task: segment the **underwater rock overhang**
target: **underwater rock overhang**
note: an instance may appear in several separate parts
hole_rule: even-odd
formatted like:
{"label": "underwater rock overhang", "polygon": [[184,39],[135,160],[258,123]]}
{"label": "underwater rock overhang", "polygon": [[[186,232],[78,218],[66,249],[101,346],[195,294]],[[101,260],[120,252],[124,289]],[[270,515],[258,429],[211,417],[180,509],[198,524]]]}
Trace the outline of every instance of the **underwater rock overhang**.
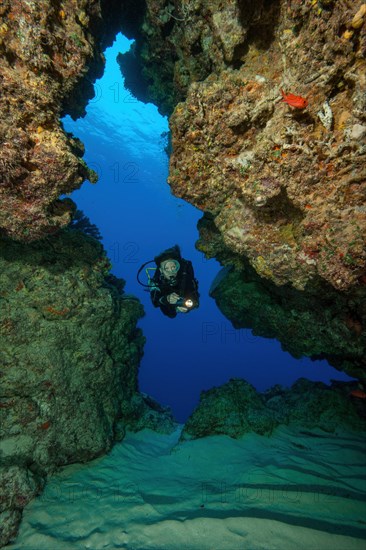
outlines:
{"label": "underwater rock overhang", "polygon": [[[0,547],[15,535],[23,507],[43,488],[47,474],[68,463],[88,461],[108,451],[116,438],[122,438],[126,426],[135,427],[137,418],[143,424],[144,406],[138,394],[137,374],[144,343],[142,332],[136,328],[137,321],[143,314],[143,308],[136,298],[123,294],[124,282],[109,274],[110,264],[99,241],[77,230],[68,229],[51,238],[29,244],[3,239],[0,257],[0,371],[1,384],[0,407],[0,487],[2,497],[0,503]],[[165,411],[157,411],[156,416]]]}
{"label": "underwater rock overhang", "polygon": [[[219,261],[230,266],[222,269],[211,285],[210,294],[225,317],[230,320],[236,329],[251,329],[254,335],[269,338],[275,338],[281,343],[282,349],[296,358],[306,356],[312,359],[326,359],[329,364],[366,384],[366,290],[360,287],[348,292],[340,292],[321,281],[317,285],[309,286],[303,291],[295,289],[289,285],[277,286],[267,279],[261,278],[249,264],[242,259],[235,259],[225,247],[216,245],[215,250]],[[206,219],[199,222],[200,233],[205,235],[206,239],[200,240],[198,245],[215,240],[215,233],[211,223]]]}

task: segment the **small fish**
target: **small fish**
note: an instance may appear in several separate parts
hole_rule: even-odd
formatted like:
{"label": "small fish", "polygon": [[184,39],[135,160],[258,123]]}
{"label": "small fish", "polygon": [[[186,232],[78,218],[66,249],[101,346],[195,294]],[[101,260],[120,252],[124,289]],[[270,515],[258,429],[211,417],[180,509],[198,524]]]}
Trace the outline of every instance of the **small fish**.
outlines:
{"label": "small fish", "polygon": [[301,96],[299,96],[292,94],[285,94],[285,93],[281,88],[282,100],[291,106],[299,109],[303,109],[307,107],[308,103],[307,99]]}
{"label": "small fish", "polygon": [[349,393],[349,395],[362,399],[366,399],[366,393],[363,391],[359,389],[355,389]]}

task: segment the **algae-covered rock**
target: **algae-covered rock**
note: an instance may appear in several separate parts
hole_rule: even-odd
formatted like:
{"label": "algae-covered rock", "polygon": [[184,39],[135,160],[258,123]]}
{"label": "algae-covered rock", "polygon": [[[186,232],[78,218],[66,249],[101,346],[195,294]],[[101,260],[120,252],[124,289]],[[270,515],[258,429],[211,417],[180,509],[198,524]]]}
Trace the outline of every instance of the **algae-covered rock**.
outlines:
{"label": "algae-covered rock", "polygon": [[10,509],[0,512],[0,544],[2,548],[4,546],[15,537],[18,531],[19,524],[21,520],[21,511],[17,509]]}
{"label": "algae-covered rock", "polygon": [[261,435],[270,435],[278,425],[291,425],[298,429],[319,430],[334,433],[338,430],[351,430],[361,432],[366,430],[366,404],[352,397],[351,390],[354,389],[354,384],[335,382],[330,386],[321,383],[300,379],[289,389],[276,386],[262,394],[256,391],[253,386],[241,379],[231,379],[228,383],[202,393],[199,404],[184,426],[181,437],[181,441],[205,437],[211,435],[224,434],[234,438],[239,438],[250,432],[255,432]]}
{"label": "algae-covered rock", "polygon": [[277,287],[268,281],[259,277],[251,267],[242,263],[241,269],[225,268],[212,283],[210,294],[215,300],[218,307],[237,329],[243,328],[251,329],[254,335],[270,338],[275,338],[280,341],[282,348],[290,353],[296,358],[306,356],[316,359],[324,358],[337,369],[345,371],[351,376],[366,380],[366,292],[361,287],[350,293],[340,293],[328,285],[321,284],[317,287],[309,287],[303,292],[290,287]]}
{"label": "algae-covered rock", "polygon": [[136,328],[137,321],[143,314],[143,309],[137,299],[124,295],[122,282],[109,275],[110,265],[100,242],[76,230],[65,230],[58,235],[29,245],[6,240],[0,241],[0,435],[1,493],[5,486],[10,490],[7,478],[11,477],[15,492],[2,502],[0,510],[8,519],[9,525],[4,527],[5,539],[16,511],[20,511],[34,494],[40,490],[44,477],[58,466],[75,462],[87,461],[109,450],[114,442],[117,421],[126,425],[129,419],[126,413],[132,398],[137,392],[137,372],[144,342],[141,330]]}
{"label": "algae-covered rock", "polygon": [[347,383],[334,382],[329,386],[321,382],[314,382],[301,378],[294,383],[290,389],[285,389],[277,386],[265,392],[266,407],[278,423],[311,429],[317,428],[327,432],[333,433],[340,429],[362,431],[366,429],[366,407],[361,400],[352,397],[351,390],[354,386]]}
{"label": "algae-covered rock", "polygon": [[138,392],[133,395],[129,403],[126,403],[123,408],[124,423],[130,431],[137,431],[148,428],[162,434],[170,434],[176,429],[178,425],[173,416],[171,408],[167,406],[163,406],[150,396],[142,392]]}
{"label": "algae-covered rock", "polygon": [[265,407],[263,400],[252,385],[241,379],[231,379],[228,383],[218,388],[213,388],[201,393],[199,405],[186,422],[180,440],[192,439],[212,435],[224,434],[234,438],[238,438],[249,432],[269,435],[277,424]]}
{"label": "algae-covered rock", "polygon": [[44,479],[32,470],[32,464],[16,464],[16,460],[12,463],[2,466],[2,461],[0,458],[0,488],[1,492],[0,503],[0,548],[4,546],[10,541],[15,538],[22,515],[23,508],[37,495],[42,491],[44,484]]}

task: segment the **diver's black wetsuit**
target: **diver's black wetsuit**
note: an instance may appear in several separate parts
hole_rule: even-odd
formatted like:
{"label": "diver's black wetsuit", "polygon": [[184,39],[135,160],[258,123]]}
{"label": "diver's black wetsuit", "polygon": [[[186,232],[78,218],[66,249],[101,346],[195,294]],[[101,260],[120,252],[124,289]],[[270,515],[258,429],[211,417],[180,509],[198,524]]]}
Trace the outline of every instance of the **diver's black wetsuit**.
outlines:
{"label": "diver's black wetsuit", "polygon": [[177,309],[178,304],[170,304],[167,299],[168,295],[174,292],[184,299],[192,299],[193,305],[188,311],[199,306],[199,301],[198,284],[194,276],[192,263],[179,257],[180,268],[175,277],[168,279],[164,277],[160,271],[159,267],[157,268],[154,276],[151,280],[151,284],[150,293],[152,302],[155,307],[159,307],[163,313],[169,317],[174,318],[177,314]]}

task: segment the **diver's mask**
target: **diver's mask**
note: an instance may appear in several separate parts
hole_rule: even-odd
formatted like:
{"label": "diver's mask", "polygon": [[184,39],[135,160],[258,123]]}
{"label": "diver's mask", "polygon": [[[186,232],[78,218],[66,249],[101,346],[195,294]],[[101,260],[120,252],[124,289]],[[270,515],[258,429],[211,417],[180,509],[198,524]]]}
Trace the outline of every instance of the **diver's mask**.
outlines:
{"label": "diver's mask", "polygon": [[180,268],[180,265],[178,261],[173,259],[167,259],[161,263],[160,268],[161,273],[167,278],[170,278],[175,277],[178,272]]}

